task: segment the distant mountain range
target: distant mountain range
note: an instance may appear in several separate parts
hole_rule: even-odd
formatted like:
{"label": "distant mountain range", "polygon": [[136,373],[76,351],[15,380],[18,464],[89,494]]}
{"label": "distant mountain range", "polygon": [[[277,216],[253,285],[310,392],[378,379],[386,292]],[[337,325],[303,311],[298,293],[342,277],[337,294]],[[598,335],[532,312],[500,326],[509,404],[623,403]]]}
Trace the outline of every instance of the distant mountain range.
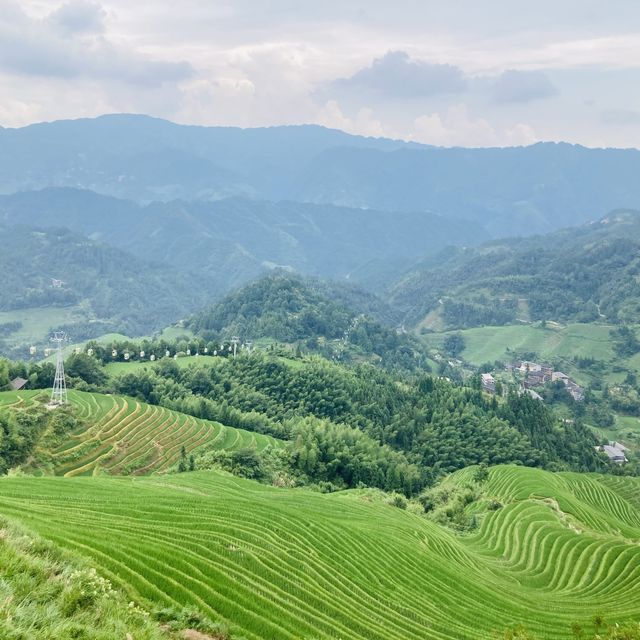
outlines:
{"label": "distant mountain range", "polygon": [[[621,223],[591,227],[541,238],[484,242],[511,236],[531,236],[598,219],[608,210],[640,207],[640,150],[590,149],[561,143],[504,149],[445,149],[392,140],[358,137],[312,125],[255,129],[183,126],[144,116],[116,115],[97,118],[39,124],[19,129],[0,129],[0,219],[3,230],[5,310],[14,305],[82,305],[83,316],[106,322],[104,326],[134,333],[147,332],[210,304],[231,290],[276,269],[353,284],[388,297],[401,317],[414,324],[435,311],[444,327],[508,323],[521,316],[624,319],[634,313],[635,303],[613,301],[607,287],[626,300],[634,300],[633,280],[624,280],[635,267],[615,264],[588,243],[610,245],[632,265],[636,228],[630,221],[620,238],[610,236]],[[47,289],[47,277],[75,282],[73,301]],[[614,290],[605,268],[621,276]],[[36,229],[48,242],[36,242]],[[94,332],[95,324],[79,333]]]}
{"label": "distant mountain range", "polygon": [[240,197],[209,202],[187,201],[156,202],[145,205],[70,188],[50,188],[40,191],[0,196],[0,223],[42,226],[62,226],[130,252],[146,260],[161,261],[182,270],[196,270],[207,277],[213,289],[223,292],[240,285],[274,267],[288,268],[309,275],[333,279],[348,279],[375,287],[394,278],[429,251],[451,244],[471,244],[490,238],[480,225],[429,213],[379,211],[303,203],[256,201]]}
{"label": "distant mountain range", "polygon": [[542,143],[527,147],[496,149],[439,148],[392,140],[365,138],[315,126],[296,126],[249,129],[184,126],[144,116],[114,115],[97,118],[39,124],[19,129],[0,129],[0,191],[6,194],[55,186],[80,188],[144,203],[179,199],[207,201],[236,196],[275,201],[285,200],[393,211],[424,212],[477,221],[494,237],[540,233],[596,219],[614,208],[640,208],[640,150],[592,149],[570,144]]}
{"label": "distant mountain range", "polygon": [[442,328],[461,328],[483,325],[509,324],[519,319],[574,321],[604,320],[610,322],[636,323],[640,314],[640,211],[619,210],[611,213],[597,222],[535,237],[493,241],[474,248],[461,248],[442,251],[424,260],[395,283],[389,290],[390,301],[400,310],[405,311],[408,322],[419,323],[428,315]]}

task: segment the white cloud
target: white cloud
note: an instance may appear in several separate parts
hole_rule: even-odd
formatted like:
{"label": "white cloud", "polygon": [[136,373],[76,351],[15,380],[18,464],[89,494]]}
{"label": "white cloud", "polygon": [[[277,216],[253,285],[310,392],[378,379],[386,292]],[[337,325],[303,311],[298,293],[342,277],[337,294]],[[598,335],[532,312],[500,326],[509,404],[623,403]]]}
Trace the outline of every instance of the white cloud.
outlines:
{"label": "white cloud", "polygon": [[529,102],[546,98],[552,97],[558,94],[558,90],[545,74],[540,71],[530,71],[508,70],[500,75],[494,83],[492,89],[494,99],[498,102],[508,103],[509,102]]}
{"label": "white cloud", "polygon": [[99,4],[82,0],[72,0],[62,5],[49,14],[47,21],[56,28],[66,34],[83,33],[102,33],[105,29],[104,21],[107,14],[103,7]]}
{"label": "white cloud", "polygon": [[77,77],[96,78],[154,86],[183,80],[191,75],[192,67],[186,61],[164,61],[151,59],[136,51],[115,43],[102,35],[104,12],[101,6],[83,2],[76,2],[63,5],[42,19],[33,18],[20,9],[19,5],[8,1],[0,10],[0,70],[15,75],[67,78]]}
{"label": "white cloud", "polygon": [[331,100],[326,103],[317,116],[316,123],[331,128],[339,129],[357,135],[376,137],[395,137],[391,133],[384,128],[380,120],[375,117],[372,109],[367,107],[360,108],[353,119],[344,115],[338,103],[334,100]]}
{"label": "white cloud", "polygon": [[[321,3],[301,3],[290,0],[258,3],[253,0],[182,0],[178,4],[152,0],[0,0],[0,125],[21,125],[36,120],[97,115],[106,111],[137,111],[188,123],[251,126],[320,122],[366,135],[383,135],[448,144],[501,144],[530,142],[538,138],[621,146],[640,145],[640,131],[627,111],[637,111],[640,98],[640,34],[632,32],[640,14],[638,0],[619,0],[621,10],[614,12],[600,0],[541,0],[534,4],[520,0],[421,2],[414,0],[326,0]],[[597,97],[597,110],[585,105]]]}
{"label": "white cloud", "polygon": [[457,104],[448,108],[444,114],[436,113],[426,114],[417,118],[414,122],[414,126],[411,139],[422,143],[440,146],[460,146],[479,147],[525,145],[533,143],[537,141],[536,135],[531,126],[524,124],[519,124],[503,129],[497,129],[484,118],[471,116],[465,104]]}
{"label": "white cloud", "polygon": [[432,63],[427,61],[412,59],[406,51],[390,51],[380,58],[374,59],[370,66],[360,69],[348,78],[337,80],[331,84],[335,90],[345,90],[365,91],[398,99],[422,97],[446,93],[458,93],[466,90],[467,78],[461,69],[453,65]]}

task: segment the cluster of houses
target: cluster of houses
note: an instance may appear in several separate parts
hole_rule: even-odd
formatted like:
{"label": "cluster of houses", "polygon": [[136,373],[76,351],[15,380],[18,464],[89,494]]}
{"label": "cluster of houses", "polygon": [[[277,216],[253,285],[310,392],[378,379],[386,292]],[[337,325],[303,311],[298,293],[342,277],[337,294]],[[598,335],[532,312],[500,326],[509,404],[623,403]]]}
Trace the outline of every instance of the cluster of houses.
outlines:
{"label": "cluster of houses", "polygon": [[524,376],[523,385],[525,389],[532,389],[543,386],[546,382],[561,382],[573,399],[577,402],[584,401],[584,389],[563,372],[554,370],[552,366],[541,365],[537,363],[528,361],[523,361],[506,365],[507,371],[518,371]]}
{"label": "cluster of houses", "polygon": [[[542,400],[542,398],[533,388],[543,386],[546,382],[561,382],[575,401],[579,402],[584,400],[584,390],[568,376],[560,371],[556,371],[551,367],[528,361],[524,361],[506,365],[506,371],[521,373],[522,379],[522,391],[530,395],[535,399]],[[628,460],[626,455],[629,450],[626,446],[616,441],[611,441],[606,444],[599,445],[594,448],[608,457],[609,461],[622,465],[626,464]],[[496,393],[496,380],[491,373],[482,373],[481,380],[483,390],[492,394]]]}
{"label": "cluster of houses", "polygon": [[[525,391],[537,399],[542,399],[533,389],[543,386],[545,383],[558,381],[563,384],[573,399],[577,402],[584,400],[584,389],[563,372],[555,371],[552,367],[528,361],[522,361],[515,363],[506,364],[506,370],[511,372],[516,371],[523,375],[523,387]],[[496,386],[496,381],[493,375],[489,373],[485,373],[481,375],[482,388],[487,392],[495,394]]]}

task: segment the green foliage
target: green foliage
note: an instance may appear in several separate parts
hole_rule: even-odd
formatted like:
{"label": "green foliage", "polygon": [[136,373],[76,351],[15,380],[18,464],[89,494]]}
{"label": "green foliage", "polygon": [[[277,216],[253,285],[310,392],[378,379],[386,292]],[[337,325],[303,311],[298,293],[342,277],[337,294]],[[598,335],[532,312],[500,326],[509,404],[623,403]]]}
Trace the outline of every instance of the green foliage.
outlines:
{"label": "green foliage", "polygon": [[463,336],[459,333],[447,335],[442,346],[447,354],[453,357],[457,357],[461,354],[465,347],[465,341]]}
{"label": "green foliage", "polygon": [[[418,266],[392,288],[392,301],[408,312],[415,322],[442,305],[442,319],[449,328],[464,328],[489,324],[499,325],[512,323],[523,315],[531,319],[579,322],[592,322],[604,318],[613,323],[635,322],[640,308],[640,283],[637,276],[640,272],[640,213],[631,211],[619,211],[611,214],[599,224],[591,224],[542,236],[495,241],[474,249],[448,250]],[[520,300],[526,304],[521,309]]]}
{"label": "green foliage", "polygon": [[343,305],[328,299],[316,288],[299,278],[287,275],[276,274],[261,279],[226,297],[219,303],[194,318],[191,325],[195,331],[213,339],[220,337],[229,338],[234,335],[249,336],[254,339],[268,337],[283,342],[293,342],[315,336],[330,339],[341,338],[355,315]]}
{"label": "green foliage", "polygon": [[72,407],[59,408],[54,411],[48,411],[40,403],[36,402],[20,410],[0,411],[0,474],[5,474],[9,469],[21,465],[34,455],[37,460],[45,461],[41,457],[47,458],[46,451],[58,445],[73,431],[82,426]]}
{"label": "green foliage", "polygon": [[409,496],[420,490],[428,481],[429,476],[419,466],[410,463],[405,456],[386,445],[382,445],[358,430],[315,418],[306,418],[295,422],[291,430],[291,463],[293,468],[303,473],[311,480],[353,487],[363,484],[367,486],[377,487],[390,491],[399,491]]}
{"label": "green foliage", "polygon": [[[198,366],[181,369],[172,367],[135,372],[117,379],[115,385],[118,392],[206,419],[291,440],[297,447],[307,449],[323,463],[305,468],[304,458],[294,458],[296,470],[307,474],[310,480],[327,481],[355,486],[361,481],[372,486],[405,492],[414,481],[395,480],[387,485],[388,450],[405,455],[403,463],[429,469],[428,475],[419,474],[415,486],[428,484],[435,476],[473,464],[516,462],[532,466],[560,465],[583,470],[597,470],[603,464],[592,448],[595,442],[589,430],[579,423],[558,424],[548,408],[528,397],[510,396],[505,404],[499,405],[480,391],[425,376],[409,381],[366,365],[350,368],[315,358],[295,362],[295,367],[280,358],[257,354],[234,358],[212,358]],[[352,467],[345,463],[325,467],[338,450],[354,456]],[[314,440],[317,436],[323,443],[316,452]],[[379,462],[383,469],[372,469]]]}
{"label": "green foliage", "polygon": [[449,299],[445,300],[443,307],[443,318],[448,326],[464,328],[487,325],[504,325],[516,321],[517,303],[516,299],[506,300],[493,300],[489,302],[485,296],[482,300],[475,300],[471,302],[467,302]]}
{"label": "green foliage", "polygon": [[8,386],[10,381],[9,372],[9,363],[7,360],[0,358],[0,390],[5,390]]}
{"label": "green foliage", "polygon": [[65,366],[65,374],[71,378],[78,378],[92,385],[101,385],[105,383],[107,378],[104,368],[97,359],[84,353],[74,353],[66,359]]}
{"label": "green foliage", "polygon": [[611,336],[614,341],[614,350],[617,355],[622,358],[632,356],[639,352],[640,352],[640,342],[632,328],[626,326],[621,326],[611,330]]}
{"label": "green foliage", "polygon": [[[93,241],[65,229],[38,229],[26,227],[9,227],[0,225],[0,238],[3,248],[0,258],[0,270],[3,275],[0,285],[0,311],[38,308],[72,307],[77,311],[70,326],[55,327],[68,330],[75,340],[95,337],[116,330],[131,335],[145,334],[162,328],[186,312],[200,308],[215,290],[210,281],[198,275],[184,273],[165,265],[146,262],[131,254]],[[6,352],[17,346],[10,333],[0,345]],[[61,279],[65,283],[59,288],[52,287],[51,277]],[[41,339],[45,338],[48,327],[44,326]]]}
{"label": "green foliage", "polygon": [[[195,316],[189,326],[206,341],[228,340],[235,335],[254,340],[264,338],[296,345],[296,353],[300,353],[302,343],[307,348],[330,358],[348,362],[364,357],[373,358],[385,367],[412,371],[427,364],[419,343],[409,335],[398,333],[371,317],[354,310],[362,307],[362,300],[352,291],[346,291],[318,281],[308,280],[285,273],[275,272],[230,294],[211,308]],[[380,317],[383,303],[371,304],[366,307]]]}

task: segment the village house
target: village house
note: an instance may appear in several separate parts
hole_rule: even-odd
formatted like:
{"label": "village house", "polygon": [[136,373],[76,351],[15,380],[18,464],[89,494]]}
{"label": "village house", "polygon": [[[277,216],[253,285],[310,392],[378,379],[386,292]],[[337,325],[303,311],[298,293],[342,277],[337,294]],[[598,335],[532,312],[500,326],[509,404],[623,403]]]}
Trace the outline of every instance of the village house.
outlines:
{"label": "village house", "polygon": [[538,363],[526,361],[522,361],[517,368],[520,372],[525,373],[529,372],[530,373],[536,373],[542,371],[542,365],[538,364]]}
{"label": "village house", "polygon": [[584,392],[582,388],[577,384],[569,379],[569,380],[565,381],[565,386],[567,390],[575,402],[580,402],[584,400]]}
{"label": "village house", "polygon": [[9,382],[11,389],[15,391],[20,390],[24,388],[28,382],[29,381],[25,379],[20,377],[17,377]]}
{"label": "village house", "polygon": [[567,375],[560,371],[554,371],[553,367],[547,365],[543,365],[530,361],[520,361],[506,365],[507,371],[516,371],[523,374],[522,387],[528,391],[538,388],[551,381],[556,382],[561,381],[574,401],[579,402],[584,401],[584,391],[582,387],[576,383]]}
{"label": "village house", "polygon": [[595,447],[597,451],[601,451],[613,462],[620,464],[624,464],[628,462],[626,455],[628,448],[617,442],[609,442],[609,444],[597,446]]}
{"label": "village house", "polygon": [[481,379],[482,389],[487,392],[491,393],[495,393],[496,381],[492,374],[488,373],[481,374]]}

